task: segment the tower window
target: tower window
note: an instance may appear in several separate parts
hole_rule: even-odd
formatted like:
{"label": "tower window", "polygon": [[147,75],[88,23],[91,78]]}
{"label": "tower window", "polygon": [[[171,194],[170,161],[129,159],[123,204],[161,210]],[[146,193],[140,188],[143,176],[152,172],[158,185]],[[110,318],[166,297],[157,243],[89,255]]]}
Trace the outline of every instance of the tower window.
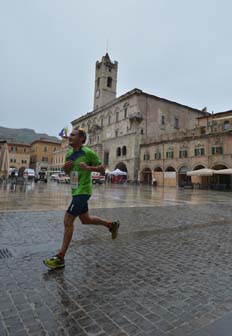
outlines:
{"label": "tower window", "polygon": [[109,77],[107,79],[107,87],[111,88],[112,86],[112,79],[113,78]]}
{"label": "tower window", "polygon": [[97,87],[99,87],[100,83],[100,78],[98,78],[97,81]]}
{"label": "tower window", "polygon": [[118,156],[116,157],[121,156],[121,148],[119,146],[116,151],[116,156]]}
{"label": "tower window", "polygon": [[122,155],[126,155],[127,154],[127,150],[126,146],[123,146],[122,149]]}
{"label": "tower window", "polygon": [[165,116],[163,114],[161,117],[161,124],[164,125],[165,125]]}

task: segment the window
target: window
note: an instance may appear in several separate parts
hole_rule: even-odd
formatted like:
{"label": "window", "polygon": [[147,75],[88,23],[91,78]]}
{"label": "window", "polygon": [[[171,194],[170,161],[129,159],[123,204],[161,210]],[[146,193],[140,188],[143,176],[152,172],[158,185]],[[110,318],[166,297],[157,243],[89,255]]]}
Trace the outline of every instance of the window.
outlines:
{"label": "window", "polygon": [[156,152],[154,156],[155,160],[157,160],[161,159],[161,152]]}
{"label": "window", "polygon": [[13,152],[17,152],[17,146],[13,146],[13,148],[12,146],[10,151]]}
{"label": "window", "polygon": [[176,117],[175,116],[174,123],[174,128],[179,129],[179,119]]}
{"label": "window", "polygon": [[224,121],[223,128],[223,130],[228,130],[230,127],[230,123],[227,119],[227,121]]}
{"label": "window", "polygon": [[112,79],[113,78],[109,77],[107,79],[107,87],[111,88],[112,86]]}
{"label": "window", "polygon": [[174,154],[173,150],[170,150],[166,152],[166,158],[174,158]]}
{"label": "window", "polygon": [[101,119],[101,127],[103,127],[103,116]]}
{"label": "window", "polygon": [[110,125],[111,121],[111,116],[109,114],[108,119],[108,125]]}
{"label": "window", "polygon": [[42,157],[42,161],[44,162],[48,162],[48,157]]}
{"label": "window", "polygon": [[198,147],[200,148],[195,148],[194,154],[196,155],[194,156],[203,156],[204,154],[204,148],[202,147]]}
{"label": "window", "polygon": [[47,152],[47,147],[45,145],[44,150],[44,152]]}
{"label": "window", "polygon": [[188,156],[187,153],[188,155],[187,150],[188,149],[181,149],[179,152],[179,156],[180,158],[184,158]]}
{"label": "window", "polygon": [[104,165],[108,165],[109,163],[109,152],[104,152]]}
{"label": "window", "polygon": [[163,114],[161,117],[161,125],[165,125],[165,116]]}
{"label": "window", "polygon": [[128,104],[127,102],[124,106],[124,119],[126,119],[128,115]]}
{"label": "window", "polygon": [[212,155],[219,154],[223,154],[223,147],[221,146],[213,146],[212,149]]}
{"label": "window", "polygon": [[124,117],[126,120],[127,116],[127,107],[125,107],[124,112]]}
{"label": "window", "polygon": [[119,112],[117,110],[116,115],[116,122],[120,121],[119,120]]}
{"label": "window", "polygon": [[127,150],[126,146],[123,146],[122,149],[122,155],[126,156],[125,155],[127,154]]}
{"label": "window", "polygon": [[117,157],[121,156],[121,148],[119,146],[116,151],[116,155]]}
{"label": "window", "polygon": [[97,78],[97,87],[99,87],[100,83],[100,78]]}
{"label": "window", "polygon": [[115,137],[118,137],[118,130],[115,130]]}
{"label": "window", "polygon": [[144,160],[150,160],[150,154],[149,153],[145,153],[144,156]]}

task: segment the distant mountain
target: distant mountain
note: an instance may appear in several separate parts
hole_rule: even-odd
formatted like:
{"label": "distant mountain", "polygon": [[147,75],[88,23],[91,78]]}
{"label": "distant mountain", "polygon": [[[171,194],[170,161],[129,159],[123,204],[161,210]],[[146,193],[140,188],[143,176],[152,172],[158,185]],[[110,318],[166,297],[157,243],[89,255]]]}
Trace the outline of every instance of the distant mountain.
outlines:
{"label": "distant mountain", "polygon": [[29,144],[36,140],[38,140],[42,138],[45,139],[53,141],[58,141],[61,140],[54,136],[50,136],[44,133],[36,133],[34,130],[25,128],[20,129],[16,129],[3,127],[0,126],[0,139],[16,141],[16,142],[20,142]]}

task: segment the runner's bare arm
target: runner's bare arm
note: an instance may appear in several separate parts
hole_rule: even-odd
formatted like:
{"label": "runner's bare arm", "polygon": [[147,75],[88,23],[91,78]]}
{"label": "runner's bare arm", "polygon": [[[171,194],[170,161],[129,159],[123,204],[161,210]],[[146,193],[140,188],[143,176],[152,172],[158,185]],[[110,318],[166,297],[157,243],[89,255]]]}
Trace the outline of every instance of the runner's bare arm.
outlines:
{"label": "runner's bare arm", "polygon": [[94,166],[90,166],[84,163],[85,162],[80,162],[79,166],[80,166],[81,169],[86,170],[93,172],[96,172],[105,173],[105,169],[103,165]]}
{"label": "runner's bare arm", "polygon": [[63,168],[64,172],[69,175],[71,170],[74,163],[73,161],[68,161],[64,164]]}

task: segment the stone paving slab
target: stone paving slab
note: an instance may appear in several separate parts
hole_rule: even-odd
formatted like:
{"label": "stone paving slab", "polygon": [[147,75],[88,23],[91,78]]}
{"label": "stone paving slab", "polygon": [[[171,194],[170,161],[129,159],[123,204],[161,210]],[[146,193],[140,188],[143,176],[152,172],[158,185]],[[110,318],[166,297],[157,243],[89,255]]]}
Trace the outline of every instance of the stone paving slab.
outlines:
{"label": "stone paving slab", "polygon": [[232,296],[232,233],[231,210],[225,205],[212,208],[197,206],[127,209],[99,209],[91,212],[104,217],[118,216],[122,222],[119,239],[111,241],[109,234],[104,228],[84,226],[77,223],[74,238],[67,256],[65,270],[48,271],[42,263],[42,259],[55,252],[59,245],[63,230],[62,223],[63,212],[58,211],[36,212],[10,212],[0,214],[0,246],[9,248],[13,253],[13,257],[0,260],[0,335],[25,335],[136,336],[180,336],[229,335],[227,329],[231,330]]}

